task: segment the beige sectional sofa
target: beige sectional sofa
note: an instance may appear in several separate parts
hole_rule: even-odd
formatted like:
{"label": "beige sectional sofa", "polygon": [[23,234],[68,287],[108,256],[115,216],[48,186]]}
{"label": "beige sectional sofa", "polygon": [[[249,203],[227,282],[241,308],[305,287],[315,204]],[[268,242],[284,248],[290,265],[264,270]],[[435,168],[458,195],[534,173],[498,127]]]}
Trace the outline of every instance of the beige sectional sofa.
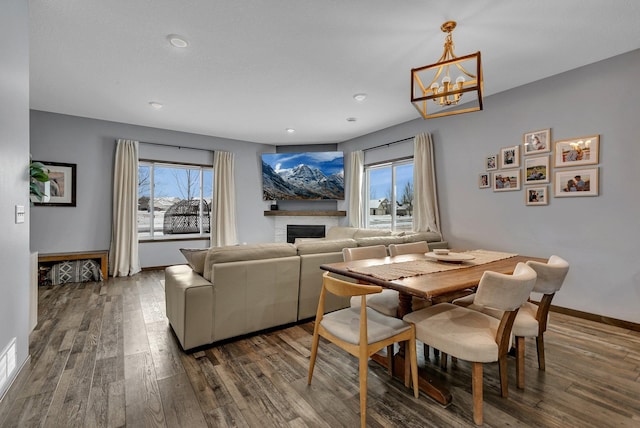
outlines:
{"label": "beige sectional sofa", "polygon": [[[342,261],[342,248],[426,240],[431,248],[446,248],[447,244],[438,233],[396,233],[386,230],[335,227],[328,230],[326,238],[312,239],[298,239],[295,244],[273,243],[218,247],[202,250],[182,250],[189,264],[166,267],[165,275],[166,313],[172,327],[182,347],[186,350],[242,335],[315,317],[322,282],[320,265]],[[350,300],[334,297],[326,302],[326,312],[348,307]]]}

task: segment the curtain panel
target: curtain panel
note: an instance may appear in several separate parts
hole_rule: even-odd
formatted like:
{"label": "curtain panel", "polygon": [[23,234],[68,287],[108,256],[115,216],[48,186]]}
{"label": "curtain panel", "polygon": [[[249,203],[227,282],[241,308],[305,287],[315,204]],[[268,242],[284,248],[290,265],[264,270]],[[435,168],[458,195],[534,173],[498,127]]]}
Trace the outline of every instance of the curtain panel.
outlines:
{"label": "curtain panel", "polygon": [[236,202],[234,172],[234,154],[229,152],[214,151],[214,198],[215,238],[213,241],[216,246],[233,245],[237,243]]}
{"label": "curtain panel", "polygon": [[141,271],[138,253],[137,211],[138,183],[138,141],[119,139],[116,144],[116,148],[113,183],[112,232],[109,256],[109,271],[111,276],[129,276]]}
{"label": "curtain panel", "polygon": [[426,133],[422,133],[414,137],[414,196],[413,231],[427,231],[440,232],[440,226],[439,209],[437,201],[437,194],[435,170],[435,161],[433,151],[433,143],[430,134]]}
{"label": "curtain panel", "polygon": [[347,186],[348,192],[349,203],[348,207],[349,225],[357,228],[364,227],[363,208],[363,182],[364,160],[364,151],[355,151],[350,153],[349,161],[348,188]]}

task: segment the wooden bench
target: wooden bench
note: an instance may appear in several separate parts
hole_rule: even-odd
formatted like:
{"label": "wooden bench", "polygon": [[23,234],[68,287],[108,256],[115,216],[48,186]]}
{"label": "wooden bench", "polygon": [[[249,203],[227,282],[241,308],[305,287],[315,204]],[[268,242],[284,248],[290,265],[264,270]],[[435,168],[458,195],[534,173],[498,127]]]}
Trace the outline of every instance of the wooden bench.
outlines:
{"label": "wooden bench", "polygon": [[105,281],[108,277],[108,250],[101,250],[97,251],[72,252],[64,253],[46,253],[38,254],[38,265],[61,261],[84,260],[94,260],[99,261],[102,274]]}

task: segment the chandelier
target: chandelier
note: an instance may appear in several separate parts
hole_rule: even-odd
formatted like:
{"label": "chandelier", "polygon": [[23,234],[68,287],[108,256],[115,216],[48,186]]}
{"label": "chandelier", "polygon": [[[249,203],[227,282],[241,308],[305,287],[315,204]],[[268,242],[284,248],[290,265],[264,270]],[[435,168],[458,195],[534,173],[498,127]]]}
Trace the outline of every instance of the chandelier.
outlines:
{"label": "chandelier", "polygon": [[460,57],[456,56],[453,51],[454,45],[452,38],[452,32],[456,26],[456,21],[448,21],[441,25],[441,30],[447,34],[445,40],[443,54],[435,64],[411,69],[411,101],[424,119],[453,115],[482,110],[482,100],[483,82],[480,52]]}

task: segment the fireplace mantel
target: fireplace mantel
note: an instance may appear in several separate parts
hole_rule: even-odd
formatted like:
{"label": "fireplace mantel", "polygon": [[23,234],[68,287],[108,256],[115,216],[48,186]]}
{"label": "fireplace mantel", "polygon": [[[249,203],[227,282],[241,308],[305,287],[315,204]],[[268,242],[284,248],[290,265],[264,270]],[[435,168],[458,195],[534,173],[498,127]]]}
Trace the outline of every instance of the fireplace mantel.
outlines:
{"label": "fireplace mantel", "polygon": [[270,211],[264,211],[264,216],[314,216],[337,217],[346,217],[346,211],[304,211],[282,210],[272,210]]}

